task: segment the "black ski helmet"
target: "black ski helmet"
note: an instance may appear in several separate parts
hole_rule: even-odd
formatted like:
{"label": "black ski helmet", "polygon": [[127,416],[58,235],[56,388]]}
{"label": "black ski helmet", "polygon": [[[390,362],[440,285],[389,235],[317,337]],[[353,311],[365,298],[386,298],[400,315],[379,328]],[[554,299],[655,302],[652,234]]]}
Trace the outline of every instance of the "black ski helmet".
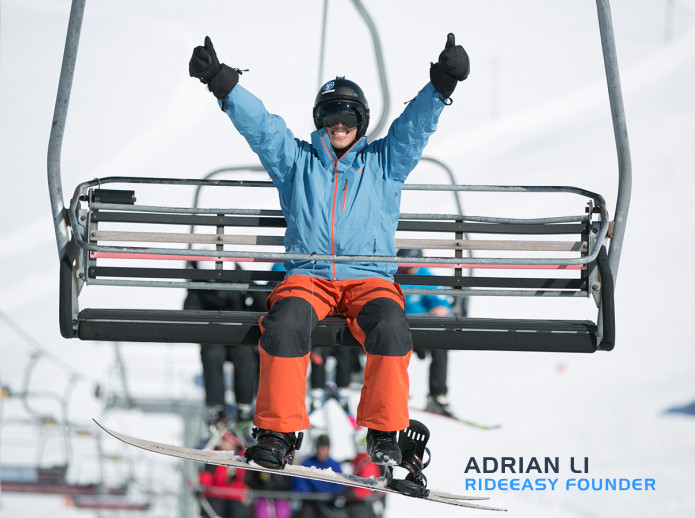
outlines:
{"label": "black ski helmet", "polygon": [[369,107],[365,96],[361,88],[354,82],[346,79],[342,76],[337,76],[334,80],[330,80],[323,85],[319,91],[316,97],[313,110],[313,116],[316,129],[320,129],[325,126],[322,122],[322,111],[333,108],[332,112],[341,111],[345,113],[352,113],[356,116],[357,128],[357,140],[365,135],[369,122]]}

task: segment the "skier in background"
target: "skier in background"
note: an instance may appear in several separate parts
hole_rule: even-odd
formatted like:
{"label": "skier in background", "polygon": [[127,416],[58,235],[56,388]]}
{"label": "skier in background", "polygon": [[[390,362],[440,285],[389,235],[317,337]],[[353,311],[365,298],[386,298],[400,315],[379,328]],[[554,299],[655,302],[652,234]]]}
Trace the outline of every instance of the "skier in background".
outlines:
{"label": "skier in background", "polygon": [[[204,420],[208,435],[229,425],[228,419],[233,418],[239,431],[249,439],[253,416],[253,405],[257,387],[259,361],[257,352],[252,347],[215,344],[201,344],[200,350],[206,407]],[[248,292],[233,290],[204,290],[189,290],[183,306],[184,310],[243,311],[265,311],[265,297],[259,292]],[[234,366],[233,389],[236,407],[236,416],[227,416],[225,395],[224,362],[230,362]]]}
{"label": "skier in background", "polygon": [[[306,467],[331,470],[337,473],[342,472],[340,463],[330,456],[330,439],[328,435],[322,433],[316,440],[316,449],[314,455],[304,460],[301,465]],[[300,493],[322,493],[328,496],[338,496],[345,492],[345,486],[328,482],[297,477],[292,479],[293,490]],[[332,516],[331,508],[335,506],[336,499],[330,502],[311,500],[303,500],[296,518],[325,518]],[[344,498],[337,499],[339,507],[344,505]]]}
{"label": "skier in background", "polygon": [[[394,256],[402,184],[415,167],[456,86],[469,75],[469,58],[462,46],[455,44],[454,34],[449,34],[438,61],[430,65],[429,80],[392,124],[386,137],[368,143],[365,136],[369,121],[369,107],[361,87],[341,76],[324,84],[315,98],[313,116],[316,129],[309,142],[296,139],[281,117],[269,113],[260,100],[238,83],[241,71],[220,63],[209,36],[194,51],[189,63],[189,74],[208,86],[221,107],[261,161],[279,192],[280,203],[287,225],[284,242],[287,253],[377,256]],[[367,450],[375,464],[400,465],[402,458],[395,433],[408,427],[408,366],[412,350],[412,340],[405,316],[403,294],[393,281],[394,263],[287,260],[284,264],[288,276],[272,291],[267,302],[268,314],[259,321],[262,332],[259,342],[260,376],[254,420],[257,442],[246,450],[247,459],[270,468],[281,468],[292,459],[301,442],[296,432],[310,427],[305,398],[311,332],[317,323],[328,315],[343,315],[351,332],[362,345],[367,355],[361,399],[357,411],[357,424],[368,428]]]}
{"label": "skier in background", "polygon": [[[246,501],[246,491],[248,487],[245,482],[245,476],[246,470],[222,466],[206,464],[199,474],[199,483],[201,487],[203,496],[207,498],[210,505],[219,518],[252,518],[252,510]],[[243,442],[228,429],[223,435],[219,443],[214,449],[239,454],[243,454]]]}
{"label": "skier in background", "polygon": [[[448,374],[448,351],[444,349],[431,349],[427,350],[416,350],[416,355],[421,359],[425,359],[428,353],[431,358],[429,373],[429,392],[426,407],[427,411],[454,418],[447,396],[448,390],[447,382]],[[428,295],[410,294],[405,296],[405,312],[409,315],[429,315],[439,317],[451,316],[452,308],[448,298],[443,295]],[[414,275],[432,276],[430,269],[421,267],[399,267],[398,273]],[[422,249],[399,249],[396,256],[411,260],[423,257]],[[402,287],[410,287],[427,288],[427,286],[407,286]]]}
{"label": "skier in background", "polygon": [[[381,493],[365,488],[355,487],[349,487],[345,496],[345,511],[350,518],[376,518],[376,516],[381,516],[384,506],[385,500],[385,495]],[[366,450],[366,436],[362,433],[358,431],[355,435],[356,456],[351,460],[352,468],[352,474],[360,477],[367,478],[373,477],[378,478],[383,475],[383,471],[381,467],[373,463],[370,456]]]}
{"label": "skier in background", "polygon": [[[277,495],[286,492],[289,497],[292,487],[292,478],[287,476],[277,475],[271,473],[248,470],[246,474],[245,481],[248,486],[251,490],[255,490],[275,493]],[[255,498],[253,502],[254,514],[254,518],[289,518],[292,513],[292,505],[289,498],[268,497]]]}

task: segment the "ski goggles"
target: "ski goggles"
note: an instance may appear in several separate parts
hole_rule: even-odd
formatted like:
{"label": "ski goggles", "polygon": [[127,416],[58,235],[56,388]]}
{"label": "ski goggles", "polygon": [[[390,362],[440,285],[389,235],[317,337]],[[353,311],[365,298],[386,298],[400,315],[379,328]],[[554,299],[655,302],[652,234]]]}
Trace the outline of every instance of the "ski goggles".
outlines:
{"label": "ski goggles", "polygon": [[331,127],[341,123],[350,128],[354,128],[360,126],[365,120],[364,108],[361,104],[344,101],[335,101],[321,104],[317,107],[315,121],[319,127]]}

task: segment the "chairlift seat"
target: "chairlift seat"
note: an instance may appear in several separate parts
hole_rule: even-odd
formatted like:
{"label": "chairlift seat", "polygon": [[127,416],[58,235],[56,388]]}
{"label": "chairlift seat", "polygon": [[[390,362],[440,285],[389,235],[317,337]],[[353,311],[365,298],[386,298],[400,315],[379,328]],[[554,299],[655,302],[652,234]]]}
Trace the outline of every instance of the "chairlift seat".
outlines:
{"label": "chairlift seat", "polygon": [[[77,296],[85,285],[163,288],[268,291],[285,275],[260,265],[294,259],[374,261],[372,256],[306,256],[286,254],[282,245],[285,222],[280,210],[197,208],[136,205],[133,190],[103,189],[102,185],[112,183],[145,183],[175,185],[206,185],[204,180],[149,179],[117,177],[89,181],[77,187],[69,211],[74,239],[70,254],[61,270],[61,330],[64,336],[90,340],[137,342],[215,343],[244,346],[257,344],[260,333],[258,312],[95,308],[78,309]],[[441,294],[459,298],[472,296],[595,297],[597,302],[612,308],[612,289],[599,279],[606,277],[605,245],[609,224],[602,197],[580,189],[564,187],[506,187],[507,192],[563,192],[587,197],[586,208],[581,215],[524,220],[484,217],[466,217],[459,214],[404,213],[400,216],[396,238],[396,247],[425,249],[425,258],[383,257],[378,261],[399,262],[403,266],[427,266],[443,274],[427,276],[399,272],[395,278],[406,293]],[[588,352],[612,348],[612,326],[608,335],[597,324],[586,320],[564,320],[407,316],[416,349]],[[319,323],[311,336],[313,345],[358,345],[341,318],[332,316]],[[272,182],[215,181],[208,186],[272,188]],[[215,265],[210,269],[187,267],[193,261]],[[481,186],[448,186],[452,190],[482,190]],[[427,190],[433,186],[405,185],[406,190]],[[470,250],[486,253],[485,257],[463,255]],[[242,269],[228,267],[233,263],[248,266]],[[484,274],[467,275],[472,268]],[[612,309],[606,320],[612,325]],[[533,269],[536,276],[523,275]],[[502,188],[487,186],[493,192]]]}

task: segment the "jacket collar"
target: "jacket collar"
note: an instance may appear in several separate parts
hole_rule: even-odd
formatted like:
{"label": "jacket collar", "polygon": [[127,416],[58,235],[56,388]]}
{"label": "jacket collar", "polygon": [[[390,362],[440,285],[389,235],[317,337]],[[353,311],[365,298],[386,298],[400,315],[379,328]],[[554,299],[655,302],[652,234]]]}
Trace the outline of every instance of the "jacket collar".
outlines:
{"label": "jacket collar", "polygon": [[324,166],[328,166],[335,167],[336,163],[352,163],[357,155],[367,144],[366,138],[363,136],[349,148],[347,152],[342,156],[339,162],[331,145],[329,137],[325,129],[321,128],[311,134],[311,138],[312,146],[316,151],[319,159]]}

